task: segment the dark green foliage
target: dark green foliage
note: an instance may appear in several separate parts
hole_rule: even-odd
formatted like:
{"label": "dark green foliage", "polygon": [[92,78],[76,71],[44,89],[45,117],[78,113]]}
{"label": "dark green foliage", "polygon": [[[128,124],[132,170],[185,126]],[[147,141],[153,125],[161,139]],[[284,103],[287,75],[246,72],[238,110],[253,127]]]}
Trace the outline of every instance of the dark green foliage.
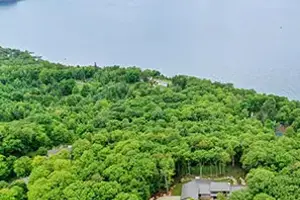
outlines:
{"label": "dark green foliage", "polygon": [[132,68],[127,70],[126,69],[125,79],[127,83],[134,83],[140,81],[141,72],[140,69],[136,68]]}
{"label": "dark green foliage", "polygon": [[172,78],[172,83],[174,86],[178,86],[182,89],[186,89],[185,88],[187,84],[187,77],[185,76],[179,75]]}

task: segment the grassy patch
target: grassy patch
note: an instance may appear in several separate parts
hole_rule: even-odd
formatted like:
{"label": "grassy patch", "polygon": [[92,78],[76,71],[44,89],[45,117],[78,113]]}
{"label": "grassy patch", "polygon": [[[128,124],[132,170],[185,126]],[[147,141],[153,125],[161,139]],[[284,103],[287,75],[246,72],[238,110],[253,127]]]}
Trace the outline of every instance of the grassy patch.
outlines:
{"label": "grassy patch", "polygon": [[178,183],[174,185],[172,192],[172,195],[175,196],[181,196],[181,191],[183,184],[187,183],[185,182],[181,182],[183,183]]}

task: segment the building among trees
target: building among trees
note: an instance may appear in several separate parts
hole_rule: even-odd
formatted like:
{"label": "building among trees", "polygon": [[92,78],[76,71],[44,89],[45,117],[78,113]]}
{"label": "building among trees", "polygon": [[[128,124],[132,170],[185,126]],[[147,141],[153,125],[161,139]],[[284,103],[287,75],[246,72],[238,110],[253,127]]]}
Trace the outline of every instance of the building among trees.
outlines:
{"label": "building among trees", "polygon": [[231,193],[238,190],[245,188],[245,186],[237,185],[231,185],[230,183],[226,182],[216,182],[208,180],[204,180],[199,178],[195,178],[195,180],[189,182],[183,185],[182,189],[181,200],[185,200],[194,199],[194,200],[201,199],[216,199],[218,194],[221,193],[227,196]]}

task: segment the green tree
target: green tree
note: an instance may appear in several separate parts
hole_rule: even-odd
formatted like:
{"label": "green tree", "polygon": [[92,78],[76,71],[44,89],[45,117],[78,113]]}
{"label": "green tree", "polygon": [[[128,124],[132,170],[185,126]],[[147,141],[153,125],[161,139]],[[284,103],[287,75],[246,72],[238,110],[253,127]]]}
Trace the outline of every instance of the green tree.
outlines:
{"label": "green tree", "polygon": [[9,165],[7,161],[6,162],[6,157],[0,154],[0,176],[1,180],[5,179],[9,176],[10,172]]}
{"label": "green tree", "polygon": [[178,86],[182,89],[186,89],[185,88],[187,85],[187,78],[184,76],[179,75],[172,78],[172,83],[174,86]]}
{"label": "green tree", "polygon": [[217,196],[217,200],[226,200],[227,199],[225,195],[222,193],[218,193]]}
{"label": "green tree", "polygon": [[264,193],[259,193],[261,194],[258,194],[255,196],[253,200],[274,200],[276,199]]}
{"label": "green tree", "polygon": [[271,171],[264,169],[257,169],[250,171],[250,172],[247,176],[247,183],[250,189],[253,194],[258,194],[262,192],[267,191],[270,189],[271,189],[272,182],[275,176],[275,173]]}
{"label": "green tree", "polygon": [[137,68],[133,69],[135,68],[131,68],[127,70],[125,75],[125,79],[127,83],[134,83],[139,81],[140,79],[141,71]]}
{"label": "green tree", "polygon": [[31,162],[32,164],[32,160],[29,157],[25,156],[23,157],[21,157],[14,162],[14,171],[18,177],[24,177],[29,175],[31,171],[32,167]]}

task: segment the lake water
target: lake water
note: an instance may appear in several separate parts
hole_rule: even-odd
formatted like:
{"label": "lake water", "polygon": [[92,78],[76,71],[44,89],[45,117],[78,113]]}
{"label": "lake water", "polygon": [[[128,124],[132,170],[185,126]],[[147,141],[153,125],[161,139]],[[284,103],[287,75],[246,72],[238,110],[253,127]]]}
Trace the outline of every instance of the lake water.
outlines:
{"label": "lake water", "polygon": [[253,88],[259,91],[287,96],[293,99],[300,99],[300,12],[300,0],[222,0],[127,0],[25,0],[14,4],[0,6],[0,45],[13,48],[26,49],[51,61],[73,64],[89,65],[95,62],[99,65],[120,65],[124,66],[133,65],[143,68],[154,68],[167,75],[184,74],[226,82],[232,82],[238,87]]}

